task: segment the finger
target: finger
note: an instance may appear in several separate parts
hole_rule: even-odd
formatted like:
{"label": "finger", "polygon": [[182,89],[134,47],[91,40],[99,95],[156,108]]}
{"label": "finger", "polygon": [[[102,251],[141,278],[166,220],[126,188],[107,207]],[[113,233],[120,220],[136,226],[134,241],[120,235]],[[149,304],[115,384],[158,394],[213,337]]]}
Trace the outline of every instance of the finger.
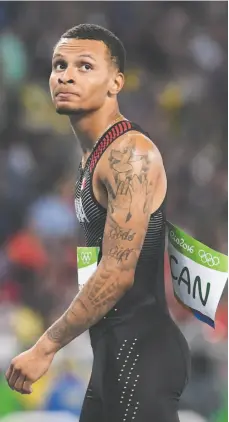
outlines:
{"label": "finger", "polygon": [[126,195],[128,191],[129,187],[130,184],[129,179],[126,179],[123,185],[123,194]]}
{"label": "finger", "polygon": [[32,387],[32,382],[27,380],[26,377],[23,385],[23,394],[31,394],[33,392]]}
{"label": "finger", "polygon": [[5,375],[7,381],[9,381],[10,378],[12,374],[13,370],[13,368],[14,368],[12,364],[11,364],[7,371]]}
{"label": "finger", "polygon": [[20,374],[20,375],[16,381],[14,387],[14,388],[17,392],[21,393],[23,389],[23,385],[26,378],[24,375]]}
{"label": "finger", "polygon": [[138,179],[137,175],[134,175],[132,181],[132,188],[135,193],[138,189],[140,185],[139,179]]}
{"label": "finger", "polygon": [[17,380],[20,375],[20,370],[16,370],[14,369],[10,377],[9,382],[9,386],[14,389],[14,386]]}
{"label": "finger", "polygon": [[117,190],[117,195],[120,194],[122,194],[123,188],[123,182],[120,182]]}

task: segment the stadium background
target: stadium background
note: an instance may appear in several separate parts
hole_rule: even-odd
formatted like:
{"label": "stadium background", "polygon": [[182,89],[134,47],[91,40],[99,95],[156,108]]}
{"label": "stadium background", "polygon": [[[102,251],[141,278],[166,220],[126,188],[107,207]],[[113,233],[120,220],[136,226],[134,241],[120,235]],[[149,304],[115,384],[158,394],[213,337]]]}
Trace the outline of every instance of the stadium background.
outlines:
{"label": "stadium background", "polygon": [[[10,391],[4,380],[4,372],[11,358],[33,344],[38,337],[67,307],[76,292],[76,245],[83,245],[83,239],[74,214],[74,186],[80,154],[79,148],[71,132],[67,118],[56,115],[51,104],[48,83],[53,46],[64,31],[70,27],[83,22],[100,24],[112,30],[124,41],[128,54],[125,89],[120,96],[121,111],[129,118],[140,124],[156,141],[163,155],[169,182],[167,214],[168,219],[211,247],[227,255],[227,2],[0,2],[0,232],[0,420],[6,422],[37,421],[34,411],[42,411],[38,414],[39,422],[77,421],[90,369],[92,357],[87,334],[83,335],[58,354],[47,376],[35,385],[33,395],[26,397]],[[167,260],[165,265],[167,295],[171,312],[189,341],[192,353],[192,378],[181,400],[181,422],[227,422],[227,293],[221,299],[215,331],[198,321],[177,304],[173,296]]]}

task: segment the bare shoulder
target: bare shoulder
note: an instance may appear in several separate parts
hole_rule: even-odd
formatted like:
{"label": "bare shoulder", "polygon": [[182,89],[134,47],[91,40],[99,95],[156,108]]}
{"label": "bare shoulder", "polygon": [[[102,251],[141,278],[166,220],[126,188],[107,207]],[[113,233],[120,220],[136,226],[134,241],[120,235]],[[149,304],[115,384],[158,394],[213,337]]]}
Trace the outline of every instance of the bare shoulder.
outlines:
{"label": "bare shoulder", "polygon": [[136,131],[132,131],[116,139],[107,149],[103,155],[100,168],[102,179],[107,173],[108,169],[112,169],[121,174],[123,173],[131,175],[134,167],[138,172],[149,173],[155,176],[155,175],[164,170],[163,162],[161,154],[159,150],[153,142],[145,135]]}
{"label": "bare shoulder", "polygon": [[158,149],[151,140],[139,132],[132,131],[114,141],[107,149],[102,156],[98,164],[96,176],[100,187],[100,192],[104,192],[107,199],[108,205],[111,209],[118,208],[117,203],[123,210],[123,215],[125,214],[124,209],[127,211],[127,216],[131,215],[128,209],[139,201],[144,203],[144,211],[148,210],[152,213],[159,208],[165,197],[167,186],[166,176],[161,155]]}

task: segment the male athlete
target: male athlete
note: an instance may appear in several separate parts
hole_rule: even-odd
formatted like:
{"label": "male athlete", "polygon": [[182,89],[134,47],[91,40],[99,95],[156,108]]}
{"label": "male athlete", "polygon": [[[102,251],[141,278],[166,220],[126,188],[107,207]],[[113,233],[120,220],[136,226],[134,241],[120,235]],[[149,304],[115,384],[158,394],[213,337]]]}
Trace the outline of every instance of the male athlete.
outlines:
{"label": "male athlete", "polygon": [[107,30],[95,25],[82,24],[69,30],[61,37],[54,50],[50,80],[50,88],[53,102],[58,113],[68,115],[73,131],[80,143],[83,152],[76,189],[76,214],[85,232],[87,246],[100,246],[100,252],[97,268],[79,292],[67,310],[42,336],[32,348],[13,359],[6,375],[10,387],[23,394],[31,394],[33,383],[46,373],[56,353],[89,328],[94,357],[92,373],[81,413],[80,422],[179,422],[177,411],[179,399],[188,379],[189,357],[187,343],[169,315],[165,300],[163,267],[164,267],[166,177],[161,156],[156,146],[140,127],[124,118],[119,111],[117,96],[123,87],[125,54],[124,47],[118,38]]}

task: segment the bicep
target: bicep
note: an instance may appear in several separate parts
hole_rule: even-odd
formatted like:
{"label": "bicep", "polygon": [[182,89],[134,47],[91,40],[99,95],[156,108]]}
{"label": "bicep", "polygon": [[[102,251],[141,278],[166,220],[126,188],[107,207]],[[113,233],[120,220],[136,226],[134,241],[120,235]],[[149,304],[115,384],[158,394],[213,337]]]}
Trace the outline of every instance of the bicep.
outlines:
{"label": "bicep", "polygon": [[148,151],[141,150],[137,149],[135,144],[130,144],[122,150],[111,150],[104,184],[107,191],[108,201],[108,209],[103,241],[103,260],[117,271],[125,273],[124,278],[128,281],[133,280],[134,274],[138,259],[145,237],[148,226],[150,215],[150,209],[154,192],[154,182],[156,175],[151,166],[152,154]]}

